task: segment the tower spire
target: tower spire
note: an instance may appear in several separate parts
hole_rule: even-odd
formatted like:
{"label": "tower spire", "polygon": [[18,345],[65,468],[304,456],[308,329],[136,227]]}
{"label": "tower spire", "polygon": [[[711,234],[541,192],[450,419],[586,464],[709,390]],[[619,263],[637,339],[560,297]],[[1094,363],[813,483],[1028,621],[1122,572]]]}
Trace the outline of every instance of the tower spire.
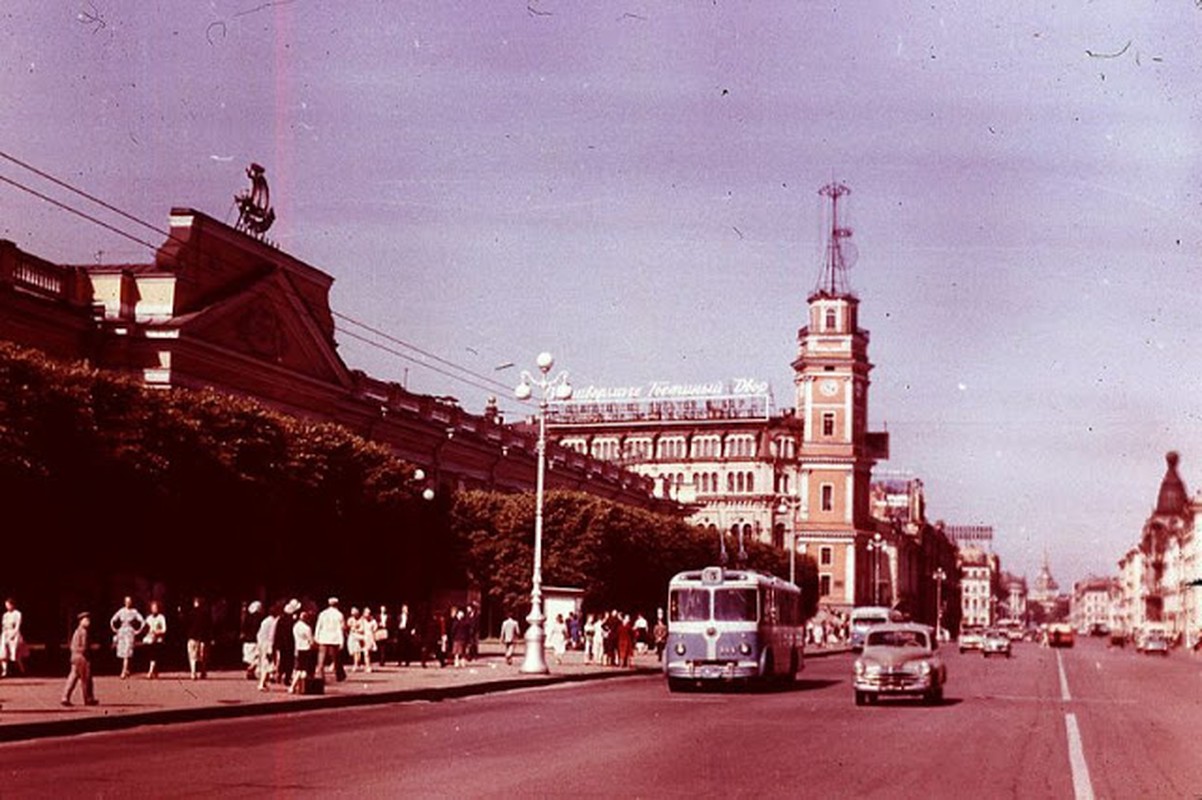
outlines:
{"label": "tower spire", "polygon": [[831,224],[822,273],[815,289],[815,294],[834,297],[851,295],[848,272],[854,260],[854,246],[849,241],[846,246],[852,249],[851,253],[846,252],[843,240],[850,239],[853,230],[839,225],[838,207],[839,199],[844,196],[850,194],[851,189],[839,181],[833,181],[819,189],[819,194],[831,199]]}

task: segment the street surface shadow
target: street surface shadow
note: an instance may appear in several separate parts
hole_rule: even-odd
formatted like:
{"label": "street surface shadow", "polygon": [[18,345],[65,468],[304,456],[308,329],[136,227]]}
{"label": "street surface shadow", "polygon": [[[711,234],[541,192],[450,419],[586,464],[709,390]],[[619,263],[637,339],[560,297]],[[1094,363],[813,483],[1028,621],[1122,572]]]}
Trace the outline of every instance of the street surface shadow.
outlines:
{"label": "street surface shadow", "polygon": [[800,692],[814,691],[844,683],[844,681],[836,679],[799,679],[790,683],[780,682],[745,683],[735,682],[718,682],[702,681],[695,685],[686,684],[678,689],[678,693],[709,694],[786,694]]}
{"label": "street surface shadow", "polygon": [[887,697],[878,699],[875,703],[871,703],[868,707],[870,708],[874,705],[879,706],[909,706],[933,708],[952,707],[960,704],[965,701],[961,698],[946,696],[936,703],[927,703],[922,697]]}

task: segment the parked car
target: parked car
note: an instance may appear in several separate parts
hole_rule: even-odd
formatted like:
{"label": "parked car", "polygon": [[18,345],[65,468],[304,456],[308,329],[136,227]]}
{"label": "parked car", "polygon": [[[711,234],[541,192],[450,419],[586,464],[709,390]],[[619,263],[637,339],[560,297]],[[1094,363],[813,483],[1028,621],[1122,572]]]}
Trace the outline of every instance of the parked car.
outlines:
{"label": "parked car", "polygon": [[988,657],[992,655],[1003,655],[1009,659],[1011,656],[1011,639],[1005,631],[990,629],[983,634],[982,645],[982,652],[984,657]]}
{"label": "parked car", "polygon": [[930,705],[941,701],[947,673],[932,630],[928,626],[911,623],[888,623],[874,626],[867,632],[862,653],[855,661],[853,682],[856,706],[875,702],[882,696],[920,696]]}
{"label": "parked car", "polygon": [[966,628],[961,631],[958,641],[959,650],[962,654],[968,650],[978,650],[982,649],[984,640],[984,630],[979,628]]}

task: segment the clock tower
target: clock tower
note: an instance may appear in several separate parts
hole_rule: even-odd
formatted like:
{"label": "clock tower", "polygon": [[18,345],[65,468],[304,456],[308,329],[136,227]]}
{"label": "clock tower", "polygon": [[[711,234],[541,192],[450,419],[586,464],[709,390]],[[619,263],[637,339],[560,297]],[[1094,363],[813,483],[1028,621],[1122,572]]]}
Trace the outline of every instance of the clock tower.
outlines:
{"label": "clock tower", "polygon": [[[830,199],[831,221],[823,268],[817,285],[808,298],[808,321],[798,334],[799,354],[793,363],[797,413],[803,421],[803,442],[799,455],[799,512],[796,535],[800,547],[818,564],[820,604],[841,607],[871,604],[879,601],[870,569],[869,550],[882,547],[869,505],[871,471],[878,459],[888,458],[888,434],[867,432],[869,375],[868,332],[858,327],[858,299],[850,289],[847,273],[852,264],[851,230],[839,223],[839,201],[851,192],[844,184],[832,182],[818,192]],[[870,557],[883,558],[879,548]]]}

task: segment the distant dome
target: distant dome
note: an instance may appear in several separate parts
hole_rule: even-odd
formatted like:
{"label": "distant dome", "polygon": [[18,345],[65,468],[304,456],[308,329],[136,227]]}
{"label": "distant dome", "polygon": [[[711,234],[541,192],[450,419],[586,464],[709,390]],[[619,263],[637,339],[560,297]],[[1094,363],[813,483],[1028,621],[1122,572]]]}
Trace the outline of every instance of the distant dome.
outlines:
{"label": "distant dome", "polygon": [[1155,514],[1169,516],[1183,516],[1187,513],[1188,499],[1186,488],[1177,471],[1179,456],[1177,452],[1171,451],[1166,454],[1167,469],[1160,487]]}

